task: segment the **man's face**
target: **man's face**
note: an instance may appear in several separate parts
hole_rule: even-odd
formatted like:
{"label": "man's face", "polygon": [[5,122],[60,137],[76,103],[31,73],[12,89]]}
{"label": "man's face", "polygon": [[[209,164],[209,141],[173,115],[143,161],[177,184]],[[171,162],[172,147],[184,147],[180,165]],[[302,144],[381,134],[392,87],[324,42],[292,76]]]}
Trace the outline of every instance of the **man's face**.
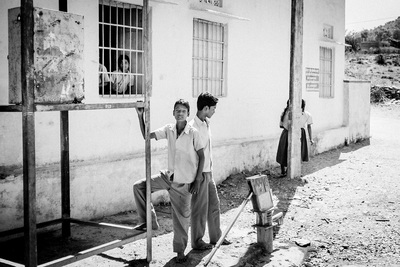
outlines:
{"label": "man's face", "polygon": [[175,108],[173,112],[173,116],[174,116],[177,122],[180,121],[186,121],[189,114],[188,110],[184,105],[178,104]]}
{"label": "man's face", "polygon": [[207,118],[211,118],[214,114],[216,110],[216,104],[215,106],[207,107],[208,111],[207,110],[206,116]]}

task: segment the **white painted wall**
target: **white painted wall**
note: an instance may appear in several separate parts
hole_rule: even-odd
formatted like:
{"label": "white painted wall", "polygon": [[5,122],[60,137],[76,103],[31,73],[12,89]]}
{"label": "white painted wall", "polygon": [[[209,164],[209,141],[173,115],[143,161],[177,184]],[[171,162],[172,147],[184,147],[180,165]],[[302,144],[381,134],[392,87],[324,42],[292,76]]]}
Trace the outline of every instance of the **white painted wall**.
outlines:
{"label": "white painted wall", "polygon": [[364,81],[352,80],[350,81],[345,81],[344,85],[345,91],[344,89],[345,96],[349,99],[348,103],[357,103],[357,105],[349,105],[348,110],[349,142],[356,142],[370,137],[370,81]]}
{"label": "white painted wall", "polygon": [[[234,0],[224,1],[223,12],[250,19],[248,21],[235,19],[190,9],[197,0],[172,0],[179,5],[162,4],[150,1],[152,11],[153,71],[153,88],[151,102],[151,130],[173,121],[172,111],[174,102],[181,97],[191,102],[191,119],[196,113],[196,99],[192,97],[191,81],[193,17],[228,24],[227,97],[221,98],[212,121],[214,156],[214,176],[218,183],[231,174],[246,169],[276,167],[275,154],[280,133],[279,118],[288,98],[289,83],[290,15],[290,0]],[[72,216],[85,219],[99,217],[136,208],[133,201],[131,185],[138,179],[144,177],[144,141],[141,135],[135,109],[120,110],[70,111],[71,205]],[[0,113],[0,152],[0,174],[7,179],[0,179],[1,189],[0,230],[22,226],[22,154],[21,113]],[[60,185],[59,112],[35,113],[36,123],[36,147],[38,206],[38,222],[60,217]],[[303,91],[303,98],[307,100],[307,109],[313,114],[315,137],[322,143],[315,152],[320,152],[343,143],[349,130],[342,123],[347,116],[344,112],[343,81],[344,71],[344,47],[337,44],[331,44],[335,49],[335,97],[331,99],[320,99],[318,93]],[[336,41],[344,43],[344,0],[305,0],[304,17],[304,67],[318,67],[320,38],[323,23],[334,24]],[[98,24],[97,1],[69,0],[69,12],[83,15],[85,20],[85,80],[86,104],[106,101],[97,96]],[[7,54],[7,23],[0,23],[0,104],[7,104],[8,87]],[[152,173],[167,166],[166,141],[152,141]],[[18,0],[0,0],[2,5],[0,12],[0,21],[7,21],[6,9],[20,5]],[[35,6],[57,9],[56,1],[34,1]],[[141,4],[142,0],[132,0],[127,2]]]}

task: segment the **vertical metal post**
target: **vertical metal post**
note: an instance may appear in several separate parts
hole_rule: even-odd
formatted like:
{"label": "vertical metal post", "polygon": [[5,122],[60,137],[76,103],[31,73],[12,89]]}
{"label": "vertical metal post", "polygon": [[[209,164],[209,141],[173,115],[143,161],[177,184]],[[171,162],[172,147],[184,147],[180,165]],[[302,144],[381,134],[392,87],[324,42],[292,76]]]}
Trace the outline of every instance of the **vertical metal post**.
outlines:
{"label": "vertical metal post", "polygon": [[143,44],[144,54],[143,58],[144,70],[144,86],[145,92],[144,97],[145,109],[145,153],[146,175],[146,210],[147,232],[147,260],[149,263],[152,259],[152,229],[151,206],[151,153],[150,130],[150,98],[152,86],[152,68],[151,64],[152,60],[151,55],[151,43],[150,36],[151,32],[149,20],[149,9],[148,0],[143,0]]}
{"label": "vertical metal post", "polygon": [[33,6],[33,0],[21,0],[21,81],[23,110],[22,111],[23,145],[23,180],[24,202],[24,215],[25,261],[25,266],[37,266],[37,239],[36,216],[36,181],[35,146],[35,123],[34,90],[33,63],[34,65],[34,29]]}
{"label": "vertical metal post", "polygon": [[[62,237],[71,237],[70,218],[70,172],[69,149],[69,111],[60,111],[60,135],[61,167],[61,212],[63,221],[62,222]],[[68,0],[59,0],[59,11],[68,12]]]}
{"label": "vertical metal post", "polygon": [[59,11],[63,11],[66,12],[68,11],[68,1],[66,0],[61,0],[57,1],[59,2]]}
{"label": "vertical metal post", "polygon": [[70,223],[69,218],[70,220],[70,173],[69,150],[69,115],[68,111],[60,111],[60,137],[61,159],[61,203],[62,223],[62,233],[63,237],[70,237],[71,233]]}
{"label": "vertical metal post", "polygon": [[290,78],[289,97],[290,101],[289,110],[289,119],[288,148],[288,173],[290,178],[299,177],[301,174],[301,145],[300,141],[301,133],[300,117],[301,111],[302,87],[302,78],[303,68],[302,64],[303,48],[303,0],[292,0],[291,9],[291,35],[290,58]]}

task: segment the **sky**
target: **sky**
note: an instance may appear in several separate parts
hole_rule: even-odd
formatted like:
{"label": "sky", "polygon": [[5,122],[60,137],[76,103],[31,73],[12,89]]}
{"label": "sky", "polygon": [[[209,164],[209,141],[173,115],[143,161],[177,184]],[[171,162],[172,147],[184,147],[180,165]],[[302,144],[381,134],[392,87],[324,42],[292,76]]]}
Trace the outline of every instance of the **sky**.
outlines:
{"label": "sky", "polygon": [[366,29],[372,29],[378,26],[383,25],[387,22],[395,20],[396,18],[400,16],[400,0],[345,0],[346,4],[346,15],[345,28],[347,32],[352,31],[360,31]]}

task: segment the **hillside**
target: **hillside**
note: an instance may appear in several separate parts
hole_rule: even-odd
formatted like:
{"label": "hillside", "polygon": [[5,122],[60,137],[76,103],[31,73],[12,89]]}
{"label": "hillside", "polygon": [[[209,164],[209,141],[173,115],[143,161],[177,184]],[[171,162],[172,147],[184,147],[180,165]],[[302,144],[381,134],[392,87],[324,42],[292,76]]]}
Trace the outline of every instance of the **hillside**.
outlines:
{"label": "hillside", "polygon": [[[346,61],[345,72],[346,78],[351,79],[370,80],[373,85],[390,87],[394,86],[395,87],[400,88],[400,54],[385,55],[367,54],[362,54],[346,53],[345,57]],[[381,64],[376,63],[380,57],[382,57]]]}
{"label": "hillside", "polygon": [[345,58],[345,77],[350,80],[354,79],[371,81],[371,102],[380,102],[385,100],[383,96],[390,99],[400,99],[400,54],[386,54],[380,55],[372,54],[350,53],[346,53]]}

